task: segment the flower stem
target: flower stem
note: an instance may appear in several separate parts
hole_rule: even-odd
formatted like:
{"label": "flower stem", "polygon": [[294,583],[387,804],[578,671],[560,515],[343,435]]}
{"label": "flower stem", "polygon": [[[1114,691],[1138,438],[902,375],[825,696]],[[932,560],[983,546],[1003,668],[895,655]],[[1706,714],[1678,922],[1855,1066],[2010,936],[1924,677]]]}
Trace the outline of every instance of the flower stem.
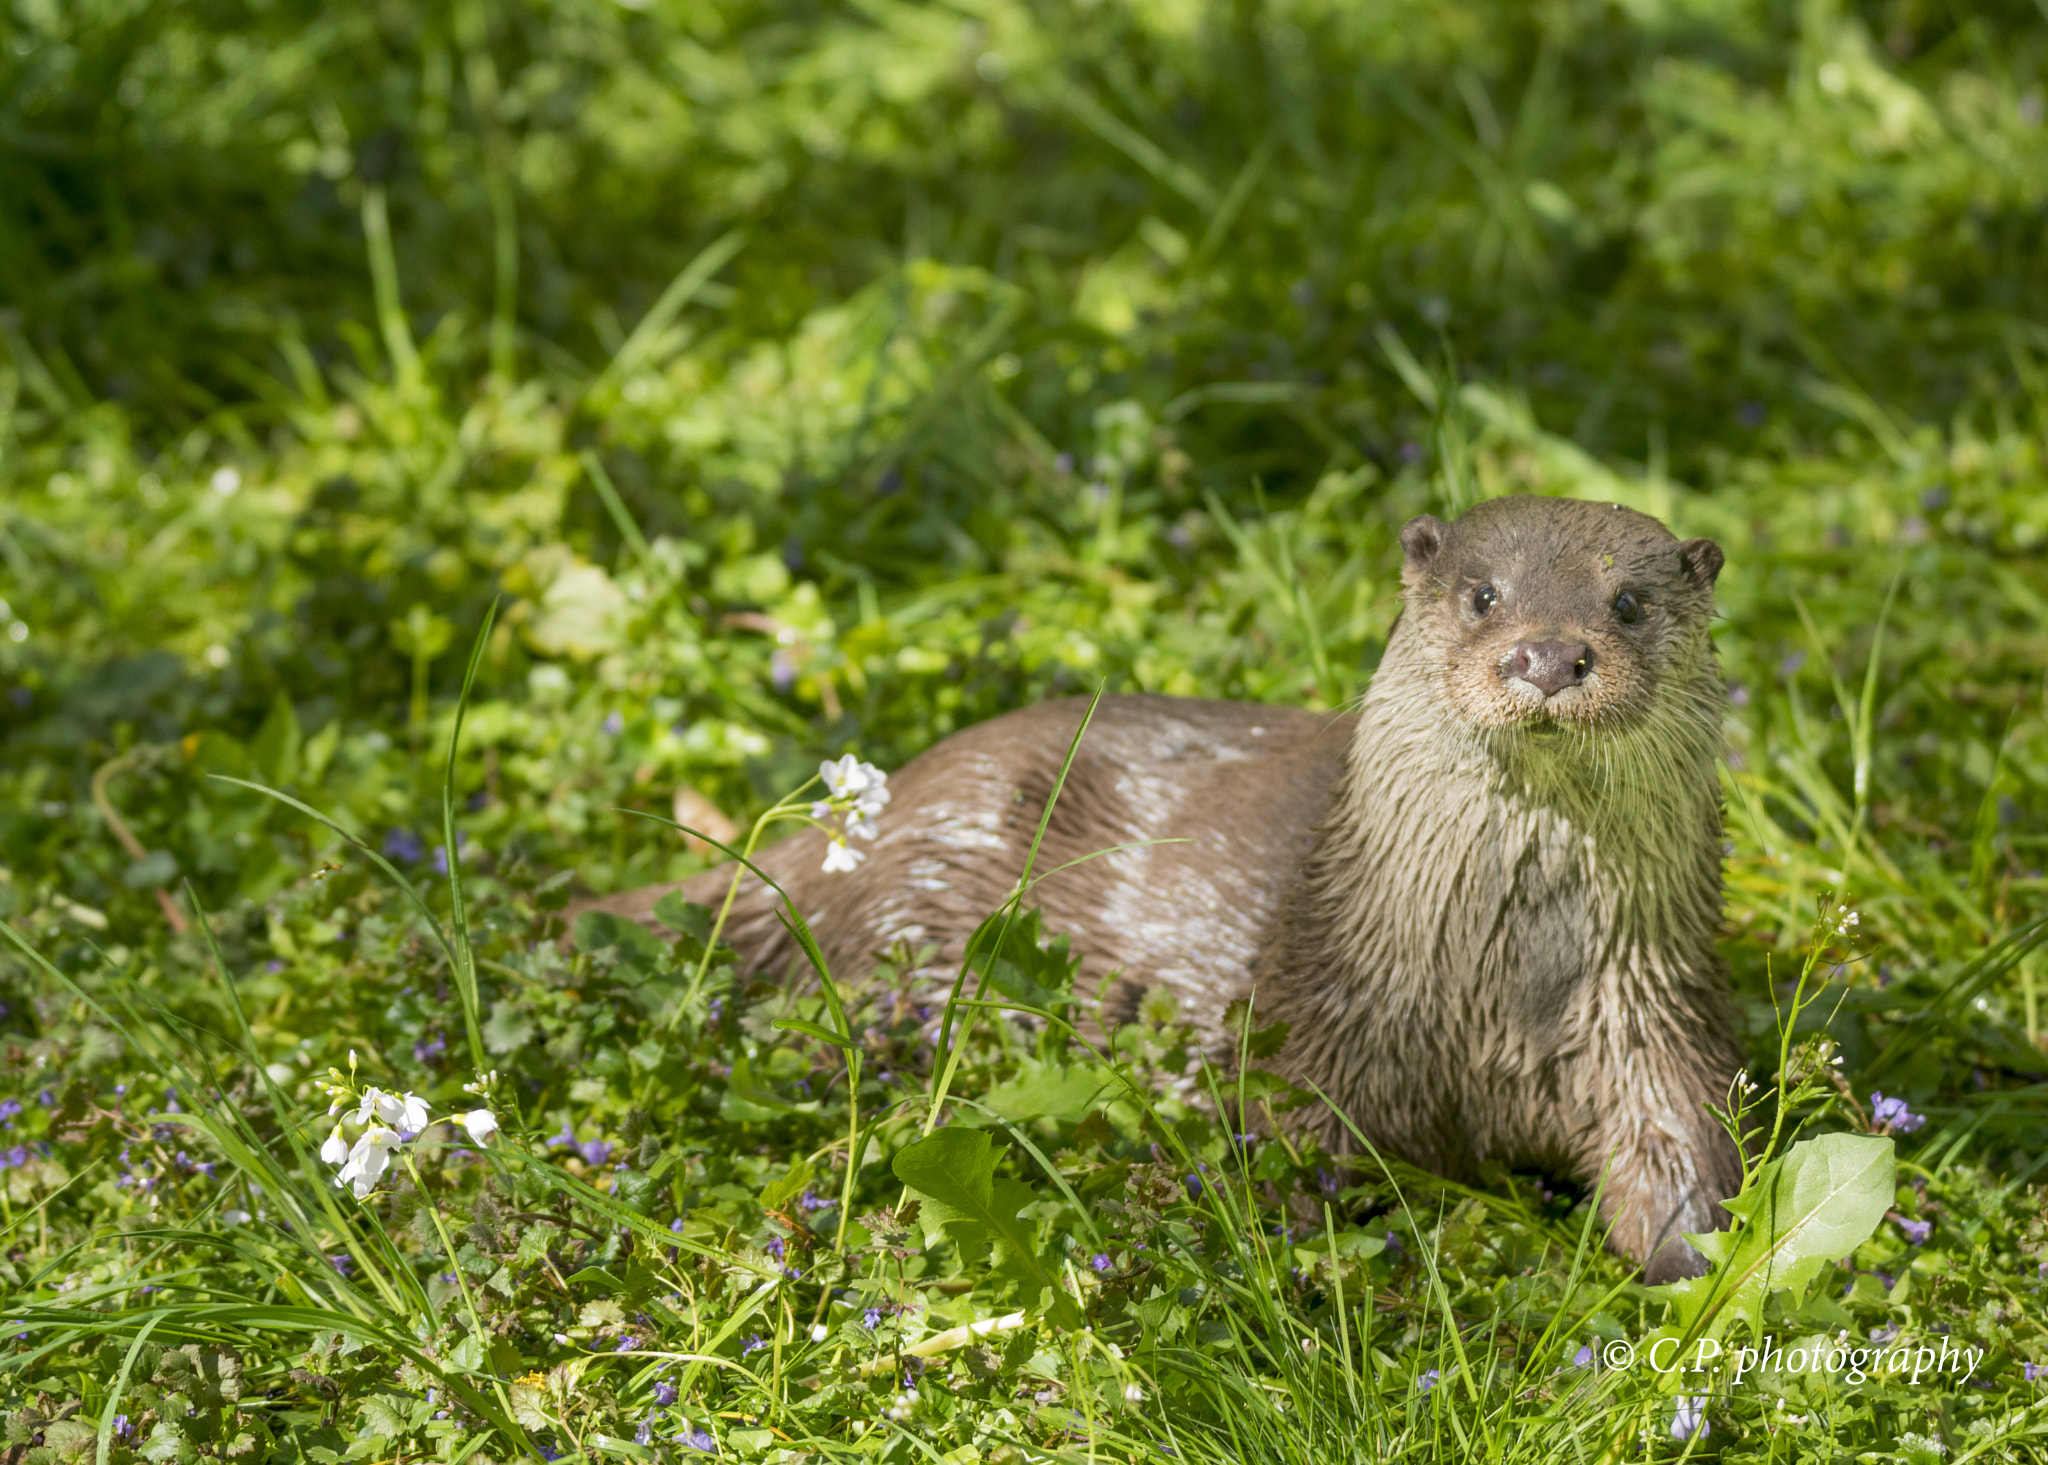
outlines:
{"label": "flower stem", "polygon": [[[401,1159],[432,1220],[445,1252],[480,1349],[487,1349],[488,1331],[470,1290],[444,1219],[419,1173],[410,1154],[404,1154]],[[544,1459],[514,1417],[508,1396],[495,1369],[488,1369],[493,1392],[505,1416],[520,1433],[519,1443],[536,1459]]]}

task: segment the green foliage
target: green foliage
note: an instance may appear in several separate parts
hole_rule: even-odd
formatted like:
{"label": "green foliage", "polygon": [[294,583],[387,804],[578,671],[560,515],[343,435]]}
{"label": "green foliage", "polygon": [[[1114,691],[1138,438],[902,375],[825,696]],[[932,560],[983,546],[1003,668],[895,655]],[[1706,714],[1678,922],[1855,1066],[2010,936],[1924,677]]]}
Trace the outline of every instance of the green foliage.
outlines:
{"label": "green foliage", "polygon": [[[1678,1315],[1689,1332],[1695,1323],[1707,1322],[1707,1335],[1716,1335],[1741,1317],[1759,1322],[1764,1301],[1779,1291],[1801,1301],[1824,1268],[1869,1240],[1894,1202],[1896,1181],[1891,1139],[1835,1132],[1800,1142],[1759,1169],[1748,1189],[1727,1204],[1741,1228],[1698,1237],[1697,1245],[1713,1266],[1706,1283],[1689,1284]],[[1705,1310],[1709,1302],[1720,1310],[1709,1322]]]}
{"label": "green foliage", "polygon": [[[827,5],[762,1],[238,7],[19,0],[0,26],[0,1285],[15,1346],[0,1370],[10,1460],[626,1459],[1155,1460],[2038,1458],[2044,1444],[2043,927],[2048,818],[2048,496],[2042,23],[2029,5],[1665,3]],[[1302,1102],[1257,1067],[1283,1035],[1231,1029],[1248,1071],[1213,1077],[1160,993],[1103,1044],[1075,952],[1025,903],[990,918],[949,1008],[910,982],[918,951],[786,990],[741,981],[705,910],[665,900],[662,933],[587,913],[562,945],[568,897],[699,871],[739,829],[845,750],[892,768],[945,734],[1018,704],[1098,687],[1338,707],[1372,671],[1398,610],[1400,523],[1514,490],[1630,502],[1726,549],[1716,642],[1730,681],[1727,939],[1757,1079],[1734,1121],[1769,1133],[1708,1280],[1652,1292],[1601,1250],[1587,1195],[1505,1169],[1470,1189],[1399,1169],[1360,1171],[1217,1117]],[[482,1148],[442,1123],[363,1202],[332,1184],[319,1075],[355,1054],[364,1079],[458,1114],[484,1065],[502,1132]],[[1721,1327],[1784,1344],[1979,1351],[1971,1368],[1660,1373],[1576,1363]],[[1677,1400],[1702,1397],[1712,1435],[1676,1441]]]}

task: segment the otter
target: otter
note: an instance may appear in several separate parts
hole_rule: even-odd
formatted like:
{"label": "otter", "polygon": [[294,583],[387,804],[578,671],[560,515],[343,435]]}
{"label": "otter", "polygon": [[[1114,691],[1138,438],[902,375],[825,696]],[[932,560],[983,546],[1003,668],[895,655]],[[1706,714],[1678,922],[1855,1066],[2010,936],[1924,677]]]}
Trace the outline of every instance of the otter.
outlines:
{"label": "otter", "polygon": [[[1611,1245],[1658,1283],[1698,1273],[1704,1263],[1681,1234],[1716,1229],[1743,1173],[1738,1149],[1710,1113],[1743,1062],[1725,968],[1715,945],[1721,918],[1720,674],[1708,632],[1722,551],[1620,505],[1516,495],[1483,502],[1450,523],[1423,514],[1402,529],[1404,607],[1357,711],[1332,713],[1149,695],[1103,697],[1052,811],[1035,869],[1042,873],[1104,848],[1135,845],[1045,877],[1031,891],[1049,930],[1069,932],[1109,1025],[1151,987],[1166,987],[1198,1028],[1215,1037],[1232,1000],[1251,997],[1259,1020],[1289,1024],[1276,1067],[1331,1099],[1296,1115],[1335,1154],[1357,1153],[1353,1128],[1378,1150],[1455,1179],[1494,1159],[1596,1183]],[[822,831],[792,835],[757,860],[810,919],[834,973],[858,971],[898,939],[937,948],[928,977],[951,980],[971,931],[1012,892],[1084,707],[1071,698],[1011,713],[948,737],[901,769],[869,858],[851,873],[824,873]],[[789,972],[795,953],[765,888],[748,876],[729,933],[750,969]],[[586,905],[648,922],[663,884]],[[714,869],[678,887],[706,905],[722,900],[730,873]]]}

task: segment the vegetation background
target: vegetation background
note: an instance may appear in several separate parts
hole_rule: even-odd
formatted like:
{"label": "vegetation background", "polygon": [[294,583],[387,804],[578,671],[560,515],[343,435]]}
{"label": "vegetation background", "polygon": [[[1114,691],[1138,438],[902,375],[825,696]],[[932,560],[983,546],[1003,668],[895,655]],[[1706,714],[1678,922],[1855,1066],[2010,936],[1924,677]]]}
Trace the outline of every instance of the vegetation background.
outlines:
{"label": "vegetation background", "polygon": [[[453,0],[445,5],[17,0],[0,18],[0,882],[5,1234],[7,1459],[674,1458],[1106,1459],[1673,1458],[2041,1459],[2048,1448],[2042,866],[2048,843],[2048,23],[2032,3],[1934,0],[1065,0]],[[1844,1079],[1796,1109],[1816,1130],[1875,1129],[1872,1088],[1909,1102],[1889,1220],[1762,1318],[1781,1337],[1962,1340],[1985,1353],[1972,1376],[1679,1378],[1578,1366],[1576,1349],[1649,1335],[1673,1306],[1586,1243],[1587,1198],[1520,1175],[1472,1192],[1390,1172],[1338,1189],[1315,1155],[1239,1143],[1162,1093],[1188,1056],[1166,1009],[1106,1056],[1005,1018],[950,1035],[878,976],[848,1014],[735,982],[700,919],[678,911],[674,944],[611,932],[566,962],[550,946],[563,897],[696,870],[708,857],[637,811],[740,826],[845,750],[891,768],[954,728],[1045,696],[1108,687],[1337,706],[1368,676],[1396,608],[1398,525],[1510,490],[1612,497],[1724,544],[1731,958],[1762,1080],[1785,1082],[1783,984],[1807,968],[1823,994],[1789,1038],[1835,1045]],[[501,1069],[504,1136],[481,1156],[422,1141],[417,1168],[362,1206],[326,1185],[316,1076],[356,1050],[368,1081],[457,1109],[477,1066]],[[994,1230],[902,1217],[903,1153],[937,1122],[1008,1146],[966,1189],[1020,1200]],[[1011,996],[1058,1005],[1067,964],[1027,926],[1005,937]],[[418,885],[433,926],[333,827],[211,774],[267,784],[320,811]],[[948,1327],[1012,1318],[971,1345],[930,1346]],[[1846,946],[1815,906],[1861,913]]]}

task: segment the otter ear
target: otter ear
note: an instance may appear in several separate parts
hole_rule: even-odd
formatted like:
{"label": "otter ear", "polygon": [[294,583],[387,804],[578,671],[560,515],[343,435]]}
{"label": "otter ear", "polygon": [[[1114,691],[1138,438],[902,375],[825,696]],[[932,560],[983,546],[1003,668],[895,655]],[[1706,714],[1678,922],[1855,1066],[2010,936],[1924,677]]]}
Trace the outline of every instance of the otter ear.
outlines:
{"label": "otter ear", "polygon": [[1402,529],[1400,539],[1407,564],[1417,568],[1423,568],[1429,565],[1442,549],[1448,527],[1434,515],[1422,514],[1409,521]]}
{"label": "otter ear", "polygon": [[1706,538],[1695,538],[1681,543],[1678,547],[1681,564],[1688,578],[1702,589],[1711,589],[1724,563],[1724,554],[1716,542]]}

